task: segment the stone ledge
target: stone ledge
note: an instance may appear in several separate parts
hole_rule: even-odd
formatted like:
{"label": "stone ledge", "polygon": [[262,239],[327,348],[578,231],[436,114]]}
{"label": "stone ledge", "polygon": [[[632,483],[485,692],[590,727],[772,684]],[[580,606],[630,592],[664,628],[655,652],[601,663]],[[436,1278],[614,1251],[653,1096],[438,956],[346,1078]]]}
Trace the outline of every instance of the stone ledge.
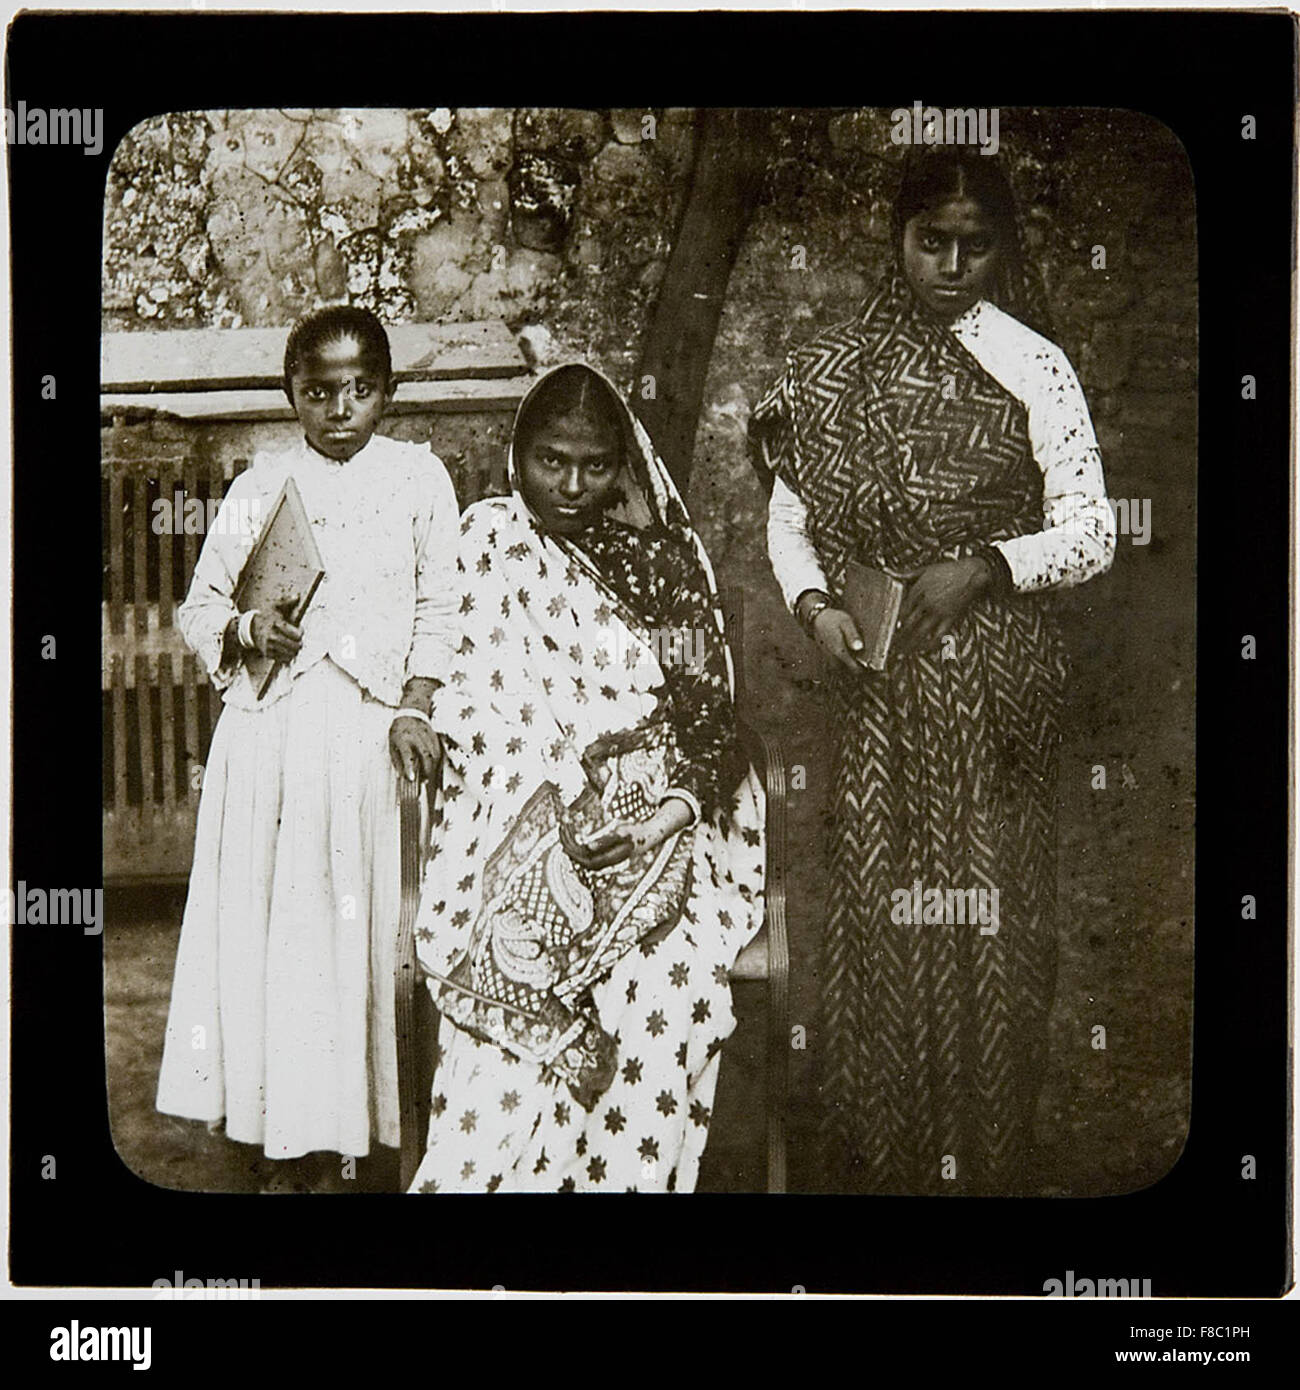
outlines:
{"label": "stone ledge", "polygon": [[[173,392],[214,392],[259,389],[281,391],[286,330],[278,328],[240,328],[111,333],[103,335],[101,353],[101,393],[119,395],[144,395]],[[392,351],[394,375],[398,382],[485,380],[513,377],[526,371],[528,366],[512,334],[500,320],[445,324],[401,324],[387,328]]]}
{"label": "stone ledge", "polygon": [[[293,420],[295,416],[281,388],[269,389],[165,391],[149,393],[105,391],[101,396],[101,422],[106,423],[124,417],[144,418],[156,416],[216,422],[235,421]],[[523,372],[516,376],[475,380],[408,381],[400,386],[385,416],[433,413],[513,411],[535,379]]]}

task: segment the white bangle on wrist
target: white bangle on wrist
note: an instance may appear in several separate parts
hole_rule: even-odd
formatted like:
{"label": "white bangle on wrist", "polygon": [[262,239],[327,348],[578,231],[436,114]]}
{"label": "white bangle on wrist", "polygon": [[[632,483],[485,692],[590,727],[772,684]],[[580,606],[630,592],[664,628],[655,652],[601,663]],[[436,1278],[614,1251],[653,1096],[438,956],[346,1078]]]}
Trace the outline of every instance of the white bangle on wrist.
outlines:
{"label": "white bangle on wrist", "polygon": [[259,610],[253,609],[239,615],[237,630],[237,638],[240,646],[246,650],[255,650],[256,646],[252,634],[252,623]]}
{"label": "white bangle on wrist", "polygon": [[436,732],[431,717],[426,713],[416,708],[410,707],[398,707],[394,714],[390,723],[400,718],[415,718],[422,721],[432,730]]}

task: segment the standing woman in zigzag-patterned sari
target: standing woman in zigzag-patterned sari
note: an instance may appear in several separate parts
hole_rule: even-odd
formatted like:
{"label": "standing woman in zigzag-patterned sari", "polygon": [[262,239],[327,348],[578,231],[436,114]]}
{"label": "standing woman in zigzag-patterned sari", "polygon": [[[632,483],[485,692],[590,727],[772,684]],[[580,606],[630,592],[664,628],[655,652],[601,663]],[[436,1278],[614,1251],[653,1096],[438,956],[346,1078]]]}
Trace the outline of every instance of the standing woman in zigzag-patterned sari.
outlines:
{"label": "standing woman in zigzag-patterned sari", "polygon": [[[897,265],[855,318],[797,349],[750,422],[755,458],[774,476],[768,527],[771,562],[790,608],[837,664],[830,690],[835,737],[829,903],[823,975],[822,1084],[828,1165],[853,1189],[880,1192],[1011,1192],[1023,1190],[1056,973],[1057,768],[1067,663],[1049,591],[1082,582],[1110,567],[1115,528],[1087,404],[1062,350],[1019,320],[1029,309],[1013,196],[996,158],[950,145],[909,151],[893,216]],[[853,560],[907,579],[893,650],[882,674],[862,668],[860,636],[841,605],[847,565]],[[898,904],[928,890],[978,890],[998,906],[996,926],[908,920]]]}

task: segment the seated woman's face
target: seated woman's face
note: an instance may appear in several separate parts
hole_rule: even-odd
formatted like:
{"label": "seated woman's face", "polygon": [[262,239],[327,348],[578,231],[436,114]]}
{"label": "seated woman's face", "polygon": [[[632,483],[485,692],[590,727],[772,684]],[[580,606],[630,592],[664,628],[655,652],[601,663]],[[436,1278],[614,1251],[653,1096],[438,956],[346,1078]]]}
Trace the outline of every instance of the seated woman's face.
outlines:
{"label": "seated woman's face", "polygon": [[990,292],[996,280],[999,258],[996,229],[979,204],[967,197],[955,197],[912,218],[905,225],[903,237],[903,267],[909,283],[918,300],[930,312],[944,321],[952,320]]}
{"label": "seated woman's face", "polygon": [[616,501],[621,454],[619,435],[612,427],[584,413],[576,412],[547,419],[533,434],[524,447],[518,462],[521,489],[526,502],[548,531],[562,535],[574,535],[599,519],[604,510]]}

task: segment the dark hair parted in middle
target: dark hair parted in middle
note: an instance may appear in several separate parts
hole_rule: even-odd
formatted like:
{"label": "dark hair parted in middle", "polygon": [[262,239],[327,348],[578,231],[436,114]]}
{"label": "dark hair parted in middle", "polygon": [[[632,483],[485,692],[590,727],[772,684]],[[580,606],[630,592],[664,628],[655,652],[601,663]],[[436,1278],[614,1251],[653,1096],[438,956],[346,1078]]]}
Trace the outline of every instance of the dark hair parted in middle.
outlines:
{"label": "dark hair parted in middle", "polygon": [[284,388],[292,404],[292,376],[304,358],[326,343],[352,338],[360,344],[363,354],[372,360],[375,367],[381,370],[386,391],[392,384],[391,348],[386,330],[376,315],[367,309],[345,305],[333,305],[309,313],[297,320],[289,332],[284,355]]}
{"label": "dark hair parted in middle", "polygon": [[620,464],[627,459],[627,419],[625,409],[609,384],[597,372],[579,362],[558,368],[542,380],[522,410],[516,427],[513,441],[516,457],[521,456],[537,433],[547,424],[556,419],[575,414],[597,426],[611,430],[619,442]]}
{"label": "dark hair parted in middle", "polygon": [[932,211],[951,199],[967,198],[977,203],[989,220],[996,238],[1001,261],[998,279],[998,297],[1004,309],[1025,319],[1042,333],[1049,329],[1041,292],[1027,266],[1021,241],[1017,203],[1001,156],[981,154],[979,146],[960,145],[911,146],[904,157],[901,180],[893,205],[892,228],[895,252],[901,267],[903,235],[908,222],[919,214]]}

